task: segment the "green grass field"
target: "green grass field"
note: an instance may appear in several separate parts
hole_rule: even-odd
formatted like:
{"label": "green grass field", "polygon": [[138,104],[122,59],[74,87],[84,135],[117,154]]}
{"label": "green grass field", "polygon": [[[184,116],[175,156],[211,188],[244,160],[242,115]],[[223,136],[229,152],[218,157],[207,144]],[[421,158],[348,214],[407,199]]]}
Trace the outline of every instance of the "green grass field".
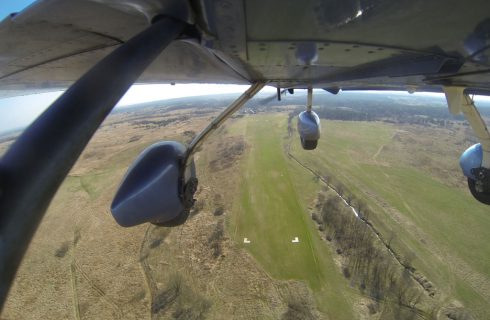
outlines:
{"label": "green grass field", "polygon": [[[109,130],[101,132],[64,182],[39,228],[19,272],[4,318],[69,318],[76,311],[109,319],[115,314],[136,318],[150,316],[153,301],[151,283],[164,290],[168,276],[178,271],[197,297],[206,297],[211,303],[210,318],[279,318],[289,306],[288,293],[303,286],[275,280],[299,281],[310,287],[317,309],[328,319],[382,319],[382,311],[368,317],[368,300],[341,273],[333,245],[321,239],[311,215],[313,201],[324,186],[308,171],[287,156],[287,113],[261,114],[235,119],[220,129],[195,158],[202,190],[196,197],[206,206],[183,226],[173,229],[159,229],[145,225],[129,229],[120,228],[111,217],[109,208],[113,195],[127,168],[142,150],[163,135],[169,140],[179,137],[174,127],[167,128],[168,134],[144,129],[140,142],[132,143],[122,134],[109,135]],[[476,319],[490,319],[490,209],[476,202],[467,190],[454,182],[463,178],[457,170],[457,146],[441,131],[420,128],[420,132],[383,123],[324,121],[322,138],[316,151],[302,151],[297,134],[293,137],[292,152],[299,160],[323,175],[329,175],[342,182],[351,193],[367,202],[372,212],[370,219],[386,238],[395,234],[391,246],[436,286],[437,293],[433,300],[435,307],[462,306],[469,309]],[[228,170],[214,170],[209,164],[236,141],[246,141],[248,148]],[[226,220],[226,236],[223,242],[223,256],[213,257],[209,239],[218,222]],[[226,209],[223,217],[212,214],[218,204]],[[290,242],[297,236],[300,243]],[[242,243],[247,237],[251,244]],[[446,318],[443,311],[438,319]]]}
{"label": "green grass field", "polygon": [[[333,319],[354,319],[351,301],[353,290],[349,288],[335,265],[328,247],[321,239],[307,211],[308,201],[314,198],[320,186],[296,164],[287,158],[284,151],[284,137],[287,131],[287,119],[283,113],[278,115],[263,115],[245,118],[246,124],[247,143],[252,147],[243,165],[240,197],[237,200],[235,212],[230,222],[230,232],[237,242],[251,253],[272,277],[282,280],[298,280],[305,281],[313,291],[319,309]],[[243,244],[243,238],[248,238],[252,243]],[[290,242],[296,237],[300,239],[299,243]]]}
{"label": "green grass field", "polygon": [[[446,306],[456,299],[468,307],[477,318],[490,318],[490,232],[490,211],[488,207],[476,202],[466,190],[443,183],[444,177],[436,177],[417,167],[406,165],[406,153],[402,152],[393,137],[397,129],[395,126],[381,123],[330,121],[322,121],[323,131],[317,150],[310,152],[302,151],[296,135],[292,150],[293,154],[321,174],[330,174],[345,185],[350,192],[367,201],[373,212],[371,219],[384,235],[394,234],[395,238],[392,244],[397,251],[413,260],[412,264],[437,286],[439,295],[437,297]],[[436,142],[448,137],[435,136],[427,138]],[[442,155],[436,161],[457,161],[457,159],[447,159]],[[420,150],[421,156],[426,151]]]}

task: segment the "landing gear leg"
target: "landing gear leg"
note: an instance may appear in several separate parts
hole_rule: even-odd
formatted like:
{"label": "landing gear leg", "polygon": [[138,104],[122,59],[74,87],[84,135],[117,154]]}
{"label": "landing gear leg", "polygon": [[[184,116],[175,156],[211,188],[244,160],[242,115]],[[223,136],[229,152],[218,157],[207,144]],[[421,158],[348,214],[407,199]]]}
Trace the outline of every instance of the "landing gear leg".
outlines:
{"label": "landing gear leg", "polygon": [[301,112],[298,116],[298,123],[297,125],[300,138],[301,144],[304,150],[314,150],[317,146],[318,140],[320,137],[320,120],[317,114],[312,110],[313,96],[313,88],[310,86],[308,90],[306,111]]}
{"label": "landing gear leg", "polygon": [[247,102],[257,94],[266,84],[265,82],[258,82],[253,84],[252,84],[250,88],[245,92],[212,121],[203,131],[196,136],[190,144],[187,151],[184,163],[186,164],[186,168],[189,164],[193,154],[197,151],[198,147],[204,142],[211,133],[215,130],[227,119],[231,116],[237,111]]}
{"label": "landing gear leg", "polygon": [[480,143],[476,144],[465,151],[460,159],[460,165],[465,175],[468,179],[468,186],[473,196],[479,201],[490,206],[490,134],[486,125],[470,96],[464,92],[464,87],[443,87],[450,112],[455,115],[462,113],[469,123]]}
{"label": "landing gear leg", "polygon": [[192,156],[207,137],[230,116],[257,93],[266,83],[255,83],[205,128],[192,142],[188,148],[175,141],[164,141],[154,144],[143,151],[129,168],[119,188],[111,205],[111,211],[115,219],[121,226],[129,227],[149,222],[159,226],[172,227],[183,224],[188,218],[192,207],[195,201],[193,197],[197,189],[198,181]]}

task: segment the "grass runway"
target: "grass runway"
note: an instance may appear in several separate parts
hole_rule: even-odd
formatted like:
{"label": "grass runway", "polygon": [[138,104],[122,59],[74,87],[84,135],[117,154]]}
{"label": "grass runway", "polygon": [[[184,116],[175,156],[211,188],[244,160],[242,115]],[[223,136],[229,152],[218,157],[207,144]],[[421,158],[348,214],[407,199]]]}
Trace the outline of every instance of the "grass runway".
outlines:
{"label": "grass runway", "polygon": [[[308,213],[306,199],[312,200],[316,196],[319,186],[310,175],[287,157],[284,151],[285,137],[287,130],[287,118],[282,114],[274,114],[247,118],[242,121],[247,121],[246,134],[250,150],[242,170],[241,193],[236,202],[237,210],[231,220],[230,232],[238,243],[251,253],[272,277],[282,280],[298,280],[305,281],[313,291],[319,309],[333,319],[353,319],[352,307],[349,301],[352,290],[347,287],[332,258],[331,251],[321,239]],[[243,244],[243,238],[248,238],[252,243]],[[300,243],[291,243],[295,236],[299,239]]]}

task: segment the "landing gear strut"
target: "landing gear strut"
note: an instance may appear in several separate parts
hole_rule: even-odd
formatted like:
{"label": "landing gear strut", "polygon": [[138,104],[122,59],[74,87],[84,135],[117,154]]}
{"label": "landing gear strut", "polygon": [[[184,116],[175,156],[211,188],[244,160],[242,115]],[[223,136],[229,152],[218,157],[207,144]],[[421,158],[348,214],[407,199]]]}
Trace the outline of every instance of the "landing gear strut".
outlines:
{"label": "landing gear strut", "polygon": [[480,142],[467,149],[462,155],[460,159],[460,165],[464,174],[467,178],[470,191],[475,198],[482,203],[490,205],[490,134],[487,127],[470,96],[464,92],[464,87],[443,87],[450,112],[455,115],[463,113]]}
{"label": "landing gear strut", "polygon": [[111,205],[111,211],[115,220],[122,226],[129,227],[149,222],[159,226],[171,227],[183,224],[187,219],[194,202],[193,196],[197,189],[198,181],[195,170],[193,155],[208,136],[228,118],[257,93],[266,83],[255,83],[205,128],[191,143],[187,148],[183,145],[175,141],[163,141],[153,144],[141,153],[128,170],[117,192]]}
{"label": "landing gear strut", "polygon": [[297,125],[300,138],[301,144],[304,150],[314,150],[317,146],[318,140],[320,137],[320,120],[318,116],[312,109],[313,89],[309,86],[308,90],[307,109],[298,115],[298,123]]}
{"label": "landing gear strut", "polygon": [[490,205],[490,170],[482,167],[478,168],[472,169],[472,172],[476,179],[468,178],[468,186],[473,196],[479,201],[485,204]]}

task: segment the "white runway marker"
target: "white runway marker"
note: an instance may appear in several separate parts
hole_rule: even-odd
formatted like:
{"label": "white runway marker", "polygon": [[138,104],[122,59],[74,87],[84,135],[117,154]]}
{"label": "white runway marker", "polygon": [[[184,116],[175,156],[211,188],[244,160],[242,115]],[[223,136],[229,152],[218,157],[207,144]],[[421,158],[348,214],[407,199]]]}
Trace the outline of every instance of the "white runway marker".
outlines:
{"label": "white runway marker", "polygon": [[246,244],[252,243],[251,242],[248,238],[244,238],[243,242]]}
{"label": "white runway marker", "polygon": [[296,237],[292,240],[292,243],[299,243],[299,239],[300,238]]}

